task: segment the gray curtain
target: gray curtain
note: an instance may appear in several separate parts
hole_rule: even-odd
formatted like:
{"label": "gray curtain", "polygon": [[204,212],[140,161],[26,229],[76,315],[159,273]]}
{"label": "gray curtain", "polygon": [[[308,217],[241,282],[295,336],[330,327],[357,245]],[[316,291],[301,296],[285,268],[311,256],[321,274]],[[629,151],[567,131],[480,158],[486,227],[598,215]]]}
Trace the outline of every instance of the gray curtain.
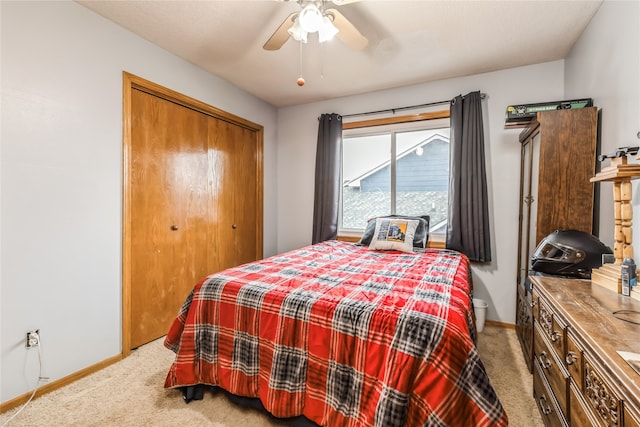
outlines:
{"label": "gray curtain", "polygon": [[330,114],[322,114],[319,120],[316,159],[313,228],[312,244],[337,238],[340,187],[341,179],[342,133],[342,117],[334,112]]}
{"label": "gray curtain", "polygon": [[482,111],[480,91],[475,91],[464,96],[458,96],[451,101],[450,110],[450,180],[448,214],[448,225],[446,243],[447,248],[459,251],[468,256],[471,261],[484,262],[491,262],[491,254],[487,191]]}

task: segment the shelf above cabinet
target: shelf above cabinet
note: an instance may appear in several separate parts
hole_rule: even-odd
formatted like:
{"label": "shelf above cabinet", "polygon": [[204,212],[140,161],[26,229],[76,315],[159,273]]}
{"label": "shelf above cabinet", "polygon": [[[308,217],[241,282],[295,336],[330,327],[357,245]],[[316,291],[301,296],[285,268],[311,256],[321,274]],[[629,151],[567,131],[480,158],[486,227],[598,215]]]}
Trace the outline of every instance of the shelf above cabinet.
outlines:
{"label": "shelf above cabinet", "polygon": [[613,181],[627,181],[631,179],[635,179],[640,178],[640,164],[627,164],[626,162],[622,162],[614,164],[611,165],[603,169],[590,179],[590,182]]}

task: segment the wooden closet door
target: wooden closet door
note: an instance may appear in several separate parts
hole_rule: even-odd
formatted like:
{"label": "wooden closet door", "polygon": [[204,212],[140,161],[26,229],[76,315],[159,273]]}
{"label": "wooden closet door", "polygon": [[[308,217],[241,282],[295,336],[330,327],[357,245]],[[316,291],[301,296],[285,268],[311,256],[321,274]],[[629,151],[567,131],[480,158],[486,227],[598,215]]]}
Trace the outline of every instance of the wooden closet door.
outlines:
{"label": "wooden closet door", "polygon": [[131,268],[131,349],[165,335],[184,301],[195,284],[210,272],[211,265],[207,254],[209,222],[208,116],[172,102],[134,89],[131,96],[131,132],[132,146],[130,163],[131,171],[131,239],[132,245]]}
{"label": "wooden closet door", "polygon": [[213,181],[211,198],[215,239],[215,245],[213,258],[217,264],[217,269],[221,270],[255,260],[261,257],[261,251],[256,246],[256,235],[261,232],[258,227],[258,215],[262,215],[262,209],[259,205],[258,170],[259,161],[257,157],[260,151],[257,146],[256,132],[241,126],[211,117],[209,121],[209,144]]}

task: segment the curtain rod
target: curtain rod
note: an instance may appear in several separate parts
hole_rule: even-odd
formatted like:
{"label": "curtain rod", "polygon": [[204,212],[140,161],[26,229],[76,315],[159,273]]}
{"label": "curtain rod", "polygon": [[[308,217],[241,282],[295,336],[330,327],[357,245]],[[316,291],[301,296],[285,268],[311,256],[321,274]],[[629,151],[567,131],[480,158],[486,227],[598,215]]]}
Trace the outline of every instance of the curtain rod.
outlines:
{"label": "curtain rod", "polygon": [[[425,107],[438,105],[449,104],[452,100],[447,100],[445,101],[440,101],[422,104],[402,107],[381,110],[359,113],[340,115],[344,118],[377,114],[390,112],[394,114],[398,111],[408,110],[412,109],[421,108]],[[480,95],[481,99],[485,99],[487,94],[481,93]]]}

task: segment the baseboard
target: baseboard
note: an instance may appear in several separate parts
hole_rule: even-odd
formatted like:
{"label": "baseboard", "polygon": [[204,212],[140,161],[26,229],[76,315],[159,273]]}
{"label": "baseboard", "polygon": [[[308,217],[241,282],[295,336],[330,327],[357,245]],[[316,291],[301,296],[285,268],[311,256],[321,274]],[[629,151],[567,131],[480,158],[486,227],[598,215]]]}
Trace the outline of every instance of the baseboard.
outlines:
{"label": "baseboard", "polygon": [[484,325],[488,325],[500,327],[511,329],[515,329],[516,324],[510,323],[502,322],[491,320],[486,320]]}
{"label": "baseboard", "polygon": [[[109,366],[122,360],[123,356],[121,354],[109,358],[81,370],[59,379],[43,385],[39,387],[34,396],[34,399],[41,396],[63,387]],[[0,403],[0,413],[3,413],[19,406],[27,402],[33,393],[33,389],[27,393],[23,394],[5,402]]]}

